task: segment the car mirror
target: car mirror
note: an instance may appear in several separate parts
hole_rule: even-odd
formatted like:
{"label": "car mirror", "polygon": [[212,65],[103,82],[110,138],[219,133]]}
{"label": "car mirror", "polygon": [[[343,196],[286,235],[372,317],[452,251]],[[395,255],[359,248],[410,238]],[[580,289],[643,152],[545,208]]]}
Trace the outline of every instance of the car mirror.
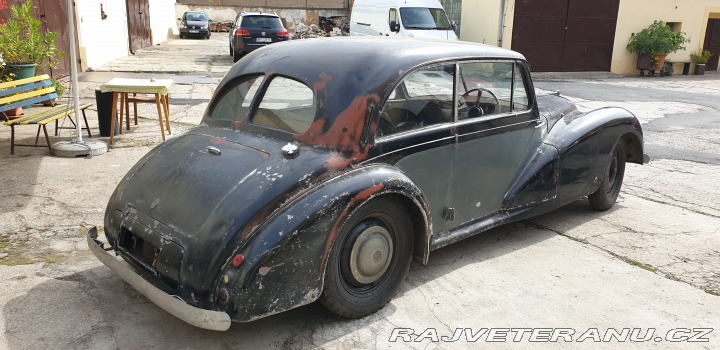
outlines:
{"label": "car mirror", "polygon": [[451,19],[451,27],[453,30],[457,30],[456,24],[453,19],[452,21]]}
{"label": "car mirror", "polygon": [[391,21],[390,24],[390,30],[394,32],[399,32],[400,28],[400,25],[395,21]]}

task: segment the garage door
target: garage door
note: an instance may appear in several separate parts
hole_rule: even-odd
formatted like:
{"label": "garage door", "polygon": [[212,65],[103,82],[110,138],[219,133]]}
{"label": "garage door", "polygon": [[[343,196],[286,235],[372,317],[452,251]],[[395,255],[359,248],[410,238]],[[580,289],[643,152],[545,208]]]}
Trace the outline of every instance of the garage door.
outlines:
{"label": "garage door", "polygon": [[534,71],[609,71],[610,67],[617,19],[619,0],[516,0],[512,39],[512,49],[525,55]]}

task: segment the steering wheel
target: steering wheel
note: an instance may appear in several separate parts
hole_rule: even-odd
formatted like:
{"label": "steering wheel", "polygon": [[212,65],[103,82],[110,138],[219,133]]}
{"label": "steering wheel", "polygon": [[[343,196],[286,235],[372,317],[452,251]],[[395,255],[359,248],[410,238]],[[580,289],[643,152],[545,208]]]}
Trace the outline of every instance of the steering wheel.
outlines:
{"label": "steering wheel", "polygon": [[472,92],[478,92],[478,93],[474,108],[477,108],[482,110],[480,107],[480,99],[483,91],[488,92],[493,98],[498,109],[499,111],[500,104],[499,100],[495,94],[491,91],[484,87],[480,86],[478,83],[478,87],[469,90],[465,92],[462,96],[465,97],[469,96]]}

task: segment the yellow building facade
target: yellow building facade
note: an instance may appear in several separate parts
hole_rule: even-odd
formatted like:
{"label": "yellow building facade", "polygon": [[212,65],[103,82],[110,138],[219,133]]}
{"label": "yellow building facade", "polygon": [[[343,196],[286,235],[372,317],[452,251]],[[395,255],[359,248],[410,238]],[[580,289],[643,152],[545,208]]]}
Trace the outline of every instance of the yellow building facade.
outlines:
{"label": "yellow building facade", "polygon": [[[534,61],[548,60],[550,62],[538,62],[540,66],[549,67],[553,71],[602,70],[620,74],[639,74],[636,68],[637,54],[628,52],[626,47],[632,34],[641,31],[656,20],[669,22],[673,29],[684,32],[690,40],[685,49],[669,54],[667,60],[678,62],[690,61],[690,53],[712,45],[715,51],[720,40],[720,0],[606,0],[611,8],[610,12],[617,11],[615,20],[605,15],[595,16],[592,12],[598,0],[566,0],[537,0],[464,0],[462,5],[460,40],[489,44],[523,52],[534,67]],[[563,62],[562,67],[550,64],[562,58],[548,57],[561,49],[576,60],[582,59],[582,41],[599,41],[595,46],[605,56],[599,64],[593,66],[602,68],[580,69],[571,62]],[[513,39],[520,41],[521,31],[530,37],[528,45],[513,45]],[[573,35],[574,43],[562,40],[562,29],[569,33],[574,27],[576,31]],[[584,6],[584,14],[572,14]],[[675,71],[682,70],[683,65],[675,65]],[[610,27],[614,20],[614,34]],[[607,33],[593,33],[605,29]],[[705,39],[713,39],[710,44]],[[521,20],[525,23],[514,23]],[[717,55],[711,59],[717,60]]]}

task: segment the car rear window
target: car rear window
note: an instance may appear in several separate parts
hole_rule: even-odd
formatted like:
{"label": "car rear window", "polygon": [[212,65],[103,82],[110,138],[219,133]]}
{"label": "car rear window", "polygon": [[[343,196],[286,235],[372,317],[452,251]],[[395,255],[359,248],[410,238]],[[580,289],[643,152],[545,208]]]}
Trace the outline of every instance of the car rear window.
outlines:
{"label": "car rear window", "polygon": [[241,27],[248,28],[262,28],[271,29],[275,28],[279,29],[283,27],[281,20],[277,17],[269,16],[245,16],[242,20]]}
{"label": "car rear window", "polygon": [[208,113],[209,119],[237,121],[245,121],[250,111],[251,103],[265,77],[261,75],[258,76],[251,76],[242,78],[228,84],[228,86]]}
{"label": "car rear window", "polygon": [[278,76],[271,80],[263,96],[258,107],[251,120],[252,124],[265,126],[285,131],[296,134],[301,134],[308,130],[314,119],[317,109],[312,89],[306,85],[298,81],[283,77]]}

